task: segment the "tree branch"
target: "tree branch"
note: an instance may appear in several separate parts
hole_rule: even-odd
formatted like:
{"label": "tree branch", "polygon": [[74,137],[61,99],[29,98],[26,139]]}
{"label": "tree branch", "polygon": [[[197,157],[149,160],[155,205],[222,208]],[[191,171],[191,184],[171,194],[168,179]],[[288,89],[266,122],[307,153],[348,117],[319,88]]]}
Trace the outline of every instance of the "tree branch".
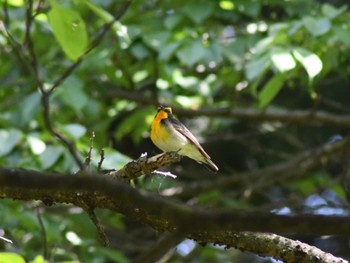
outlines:
{"label": "tree branch", "polygon": [[147,153],[141,155],[141,157],[136,160],[132,161],[127,164],[121,169],[117,171],[112,171],[108,173],[108,175],[125,181],[129,181],[146,174],[149,174],[153,172],[157,169],[164,166],[180,161],[181,157],[177,152],[167,152],[148,158],[147,157]]}
{"label": "tree branch", "polygon": [[120,9],[112,20],[104,25],[101,31],[90,44],[87,50],[78,58],[76,62],[66,69],[63,73],[52,85],[50,89],[45,89],[41,78],[39,74],[39,67],[37,58],[34,47],[34,44],[31,37],[31,29],[33,21],[33,1],[29,0],[27,5],[26,14],[26,24],[25,37],[23,46],[28,48],[28,52],[30,55],[30,64],[38,87],[41,93],[42,99],[43,116],[45,125],[48,131],[54,136],[59,139],[68,150],[77,165],[79,166],[80,170],[84,170],[85,166],[80,157],[75,147],[74,143],[67,138],[65,136],[55,129],[54,125],[50,117],[50,97],[56,88],[61,85],[64,80],[78,67],[86,56],[101,43],[104,36],[116,21],[117,21],[124,15],[131,3],[131,0],[126,0],[125,4]]}
{"label": "tree branch", "polygon": [[[88,175],[72,176],[60,174],[42,173],[34,171],[0,168],[0,197],[24,200],[41,200],[45,203],[71,203],[82,207],[85,201],[81,199],[82,194],[89,195],[91,207],[99,207],[122,213],[127,216],[147,224],[160,231],[166,231],[183,234],[190,238],[203,242],[210,242],[238,248],[267,256],[273,256],[283,260],[282,255],[268,249],[260,250],[249,244],[246,236],[247,243],[243,243],[246,234],[238,231],[248,231],[297,234],[330,235],[350,235],[349,217],[333,216],[298,215],[279,215],[267,213],[254,213],[239,211],[211,209],[210,211],[184,205],[145,191],[135,189],[124,183],[102,175]],[[303,244],[304,248],[310,251],[309,255],[304,254],[304,257],[314,256],[326,259],[329,255],[323,252],[318,253],[310,246]],[[293,245],[287,248],[283,247],[284,254],[290,253],[296,256],[301,252],[300,246]],[[255,242],[265,242],[260,235],[249,233],[250,243],[253,234]],[[333,261],[321,261],[324,262],[346,262],[330,256]]]}
{"label": "tree branch", "polygon": [[[324,166],[333,159],[341,160],[344,153],[349,146],[350,141],[350,137],[347,137],[342,140],[333,144],[328,143],[317,148],[300,153],[286,161],[253,171],[238,173],[233,174],[235,175],[218,178],[215,181],[211,180],[204,180],[199,182],[187,183],[185,185],[177,187],[177,191],[172,191],[172,195],[182,199],[188,199],[201,193],[215,189],[229,189],[238,188],[254,190],[261,190],[267,187],[289,179],[297,180],[311,170],[322,165]],[[252,185],[250,182],[256,182]],[[166,191],[164,194],[168,195]]]}
{"label": "tree branch", "polygon": [[175,233],[165,233],[167,234],[163,234],[156,244],[150,248],[147,252],[141,255],[134,260],[134,263],[143,263],[162,262],[166,262],[164,261],[158,261],[161,259],[165,256],[169,254],[167,253],[172,249],[178,244],[185,238],[183,234]]}
{"label": "tree branch", "polygon": [[89,46],[83,54],[72,64],[68,67],[58,79],[54,82],[49,91],[49,93],[51,93],[59,86],[60,86],[65,79],[72,74],[72,73],[81,63],[89,53],[99,45],[102,41],[107,32],[108,32],[115,22],[121,19],[121,18],[126,12],[131,4],[132,0],[126,0],[126,1],[118,11],[111,21],[105,24],[102,28],[100,32],[91,42]]}
{"label": "tree branch", "polygon": [[[181,108],[182,107],[172,106],[174,111],[177,115],[181,115],[189,117],[205,116],[210,117],[218,117],[235,118],[244,120],[263,121],[273,121],[285,123],[316,125],[324,125],[350,128],[350,115],[345,115],[333,114],[328,112],[311,110],[286,109],[270,109],[262,110],[251,108],[234,108],[230,107],[226,108],[202,108],[194,110]],[[158,106],[159,102],[142,94],[138,93],[127,92],[120,89],[114,89],[111,92],[111,96],[135,101],[142,104]]]}
{"label": "tree branch", "polygon": [[188,116],[202,116],[200,115],[211,117],[226,117],[258,121],[275,121],[287,123],[301,124],[326,125],[342,127],[350,127],[350,115],[345,115],[333,114],[323,111],[305,110],[289,109],[291,110],[275,109],[267,109],[263,111],[261,110],[250,108],[240,109],[224,108],[214,109],[204,108],[194,111],[189,110],[185,110],[181,108],[176,108],[173,110],[179,113],[177,114],[185,114]]}

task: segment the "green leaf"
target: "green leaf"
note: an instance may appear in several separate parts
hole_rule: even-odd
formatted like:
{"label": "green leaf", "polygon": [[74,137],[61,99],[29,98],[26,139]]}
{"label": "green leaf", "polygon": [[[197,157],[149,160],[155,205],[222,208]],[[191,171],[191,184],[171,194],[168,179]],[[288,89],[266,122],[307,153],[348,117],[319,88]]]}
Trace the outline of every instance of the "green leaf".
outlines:
{"label": "green leaf", "polygon": [[247,79],[251,81],[254,80],[258,79],[267,69],[271,64],[270,54],[266,54],[258,58],[254,58],[254,56],[246,65],[245,71]]}
{"label": "green leaf", "polygon": [[249,1],[242,0],[238,1],[235,1],[235,4],[237,4],[237,9],[241,12],[249,16],[254,18],[257,17],[260,12],[261,8],[261,1],[251,0]]}
{"label": "green leaf", "polygon": [[21,256],[15,253],[4,252],[0,252],[0,262],[3,263],[25,263],[25,259]]}
{"label": "green leaf", "polygon": [[[129,36],[128,31],[126,26],[121,24],[120,21],[116,21],[112,26],[114,31],[117,32],[118,37],[120,37],[122,41],[125,45],[123,46],[124,48],[128,47],[131,43],[131,40]],[[106,23],[110,22],[115,18],[111,14],[102,8],[89,1],[83,1],[88,7]]]}
{"label": "green leaf", "polygon": [[331,29],[334,31],[336,39],[341,42],[347,47],[349,47],[350,45],[350,33],[349,29],[347,29],[341,26],[336,26]]}
{"label": "green leaf", "polygon": [[320,59],[317,55],[305,49],[301,48],[297,48],[293,50],[293,54],[296,59],[302,64],[306,71],[308,75],[310,80],[311,80],[317,75],[320,73],[323,67],[322,61]]}
{"label": "green leaf", "polygon": [[[130,158],[110,148],[104,148],[105,158],[103,162],[102,167],[105,169],[116,169],[122,167],[131,160]],[[100,159],[100,154],[95,151],[93,151],[93,156],[92,160],[93,164],[97,166]]]}
{"label": "green leaf", "polygon": [[327,18],[316,18],[318,19],[308,16],[303,18],[303,22],[307,30],[314,36],[319,36],[325,34],[329,31],[331,27],[331,23],[329,19]]}
{"label": "green leaf", "polygon": [[193,41],[195,42],[190,42],[189,44],[182,47],[176,54],[179,59],[182,63],[191,67],[196,63],[205,58],[207,50],[203,45],[201,41]]}
{"label": "green leaf", "polygon": [[178,42],[173,42],[167,45],[159,51],[158,59],[162,61],[166,61],[170,59],[173,55],[178,47],[179,47],[180,43]]}
{"label": "green leaf", "polygon": [[83,107],[87,105],[88,101],[88,97],[84,90],[82,81],[78,78],[74,76],[70,76],[63,82],[57,94],[66,104],[72,107],[75,111],[80,112]]}
{"label": "green leaf", "polygon": [[199,24],[201,23],[207,18],[211,15],[214,9],[214,5],[212,1],[201,0],[197,1],[198,0],[193,0],[187,2],[184,8],[184,10],[187,16],[196,23]]}
{"label": "green leaf", "polygon": [[231,1],[225,0],[221,0],[219,3],[220,8],[222,8],[224,10],[233,10],[234,8],[235,7],[233,2]]}
{"label": "green leaf", "polygon": [[73,60],[78,60],[79,56],[83,54],[86,49],[88,45],[88,38],[87,33],[86,26],[83,20],[77,12],[71,9],[61,7],[56,5],[48,12],[49,21],[54,35],[61,46],[67,57]]}
{"label": "green leaf", "polygon": [[18,123],[22,126],[25,125],[30,121],[31,121],[40,108],[41,104],[40,103],[40,94],[36,91],[35,91],[24,98],[22,102],[21,102],[19,106],[20,118],[20,123]]}
{"label": "green leaf", "polygon": [[83,1],[94,13],[100,17],[106,22],[110,22],[114,19],[113,15],[112,15],[108,12],[102,8],[88,0],[89,1]]}
{"label": "green leaf", "polygon": [[279,49],[277,50],[272,50],[271,59],[272,62],[279,72],[285,72],[295,68],[296,64],[294,57],[292,55],[288,50]]}
{"label": "green leaf", "polygon": [[183,15],[180,13],[174,13],[176,14],[172,14],[166,17],[164,21],[164,24],[166,28],[171,30],[172,29],[178,25],[181,21],[183,19]]}
{"label": "green leaf", "polygon": [[58,160],[61,156],[64,151],[64,148],[61,146],[47,146],[44,152],[40,155],[40,159],[41,165],[43,169],[47,169],[53,166]]}
{"label": "green leaf", "polygon": [[8,130],[2,129],[0,131],[0,146],[1,144],[0,151],[0,156],[3,156],[11,152],[15,146],[19,143],[22,137],[22,133],[19,130],[11,129]]}
{"label": "green leaf", "polygon": [[33,261],[33,263],[45,263],[45,260],[43,256],[41,255],[39,255],[35,257]]}
{"label": "green leaf", "polygon": [[139,60],[145,59],[145,58],[149,57],[150,53],[150,52],[145,46],[143,43],[137,43],[131,47],[131,52],[135,58],[137,58]]}
{"label": "green leaf", "polygon": [[195,88],[197,91],[197,86],[199,85],[200,81],[198,78],[192,75],[186,76],[184,76],[182,71],[178,69],[172,71],[172,79],[174,82],[175,83],[182,87],[186,89],[193,88]]}
{"label": "green leaf", "polygon": [[96,253],[103,255],[107,258],[114,262],[123,263],[128,263],[130,262],[128,258],[126,257],[120,252],[119,251],[106,248],[102,247],[96,247]]}
{"label": "green leaf", "polygon": [[160,31],[158,32],[145,34],[143,37],[144,42],[149,46],[155,50],[158,51],[158,50],[163,48],[169,39],[171,35],[170,32],[164,31]]}
{"label": "green leaf", "polygon": [[142,138],[142,134],[144,133],[146,124],[145,119],[148,115],[150,113],[148,109],[146,110],[140,111],[136,111],[131,113],[128,118],[127,118],[119,124],[116,135],[116,140],[120,140],[126,135],[128,135],[132,137],[135,142],[139,142]]}
{"label": "green leaf", "polygon": [[345,5],[339,8],[337,8],[329,4],[326,3],[322,5],[322,13],[329,18],[332,19],[338,16],[346,10],[348,8]]}
{"label": "green leaf", "polygon": [[259,95],[259,107],[261,108],[265,108],[276,96],[282,87],[285,80],[285,75],[283,74],[278,74],[269,80],[263,88]]}
{"label": "green leaf", "polygon": [[87,129],[83,126],[79,124],[68,124],[63,127],[65,131],[67,131],[73,138],[77,140],[82,137],[82,136],[86,134]]}
{"label": "green leaf", "polygon": [[[9,6],[21,7],[24,6],[25,1],[23,0],[7,0],[7,3]],[[5,2],[6,0],[2,1]]]}

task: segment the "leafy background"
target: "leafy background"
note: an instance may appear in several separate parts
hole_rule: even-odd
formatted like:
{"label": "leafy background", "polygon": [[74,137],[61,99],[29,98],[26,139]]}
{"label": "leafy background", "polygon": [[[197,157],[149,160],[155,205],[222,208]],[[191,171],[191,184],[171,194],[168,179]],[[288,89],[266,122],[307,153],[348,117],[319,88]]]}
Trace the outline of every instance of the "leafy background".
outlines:
{"label": "leafy background", "polygon": [[[296,154],[327,143],[332,143],[347,135],[349,125],[341,127],[320,122],[316,125],[307,122],[296,124],[265,119],[251,120],[243,114],[240,119],[214,113],[216,109],[227,108],[247,113],[251,110],[284,110],[292,115],[297,110],[323,111],[339,115],[349,115],[349,57],[350,37],[348,1],[287,1],[265,0],[136,1],[132,3],[122,20],[114,23],[99,45],[88,54],[83,54],[99,36],[104,25],[112,20],[124,1],[38,1],[34,0],[32,14],[34,18],[30,34],[37,57],[38,73],[47,90],[58,81],[68,67],[81,59],[81,63],[55,90],[50,99],[50,117],[57,130],[73,142],[81,157],[85,158],[93,140],[93,166],[97,166],[101,149],[105,150],[104,168],[119,168],[145,151],[152,155],[159,152],[149,141],[149,130],[158,103],[169,103],[179,109],[175,114],[195,133],[220,168],[219,175],[212,175],[195,162],[185,159],[178,165],[166,168],[179,176],[176,180],[156,175],[147,176],[135,182],[136,186],[161,194],[175,187],[207,179],[215,180],[217,176],[235,176],[236,172],[260,169],[289,159]],[[106,227],[112,248],[101,247],[94,226],[82,209],[66,205],[44,206],[38,202],[21,202],[13,200],[0,200],[0,233],[15,243],[0,242],[0,249],[15,254],[0,254],[0,258],[9,262],[43,262],[45,258],[53,262],[131,262],[157,239],[157,234],[150,229],[116,214],[101,210],[96,213]],[[27,48],[29,44],[26,19],[28,2],[19,0],[0,0],[3,7],[0,22],[0,99],[0,166],[63,172],[76,172],[78,168],[65,146],[48,131],[42,112],[41,96]],[[244,177],[245,186],[231,189],[217,189],[199,194],[188,201],[199,206],[238,208],[255,211],[273,211],[281,213],[307,213],[348,215],[349,211],[346,165],[345,160],[337,160],[332,166],[320,167],[304,175],[254,188],[255,183]],[[203,247],[190,240],[185,240],[170,257],[169,262],[207,262],[231,260],[242,262],[251,260],[255,256],[232,249],[228,250],[209,245]],[[350,258],[348,238],[298,236],[297,238],[345,258]],[[198,108],[207,108],[207,114],[195,114]],[[258,262],[273,259],[254,258]]]}

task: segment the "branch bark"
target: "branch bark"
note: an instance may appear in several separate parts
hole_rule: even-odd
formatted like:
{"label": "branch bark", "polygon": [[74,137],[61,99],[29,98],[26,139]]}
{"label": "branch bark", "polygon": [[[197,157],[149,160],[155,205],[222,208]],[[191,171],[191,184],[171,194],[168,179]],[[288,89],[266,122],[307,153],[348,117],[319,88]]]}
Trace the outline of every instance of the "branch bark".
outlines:
{"label": "branch bark", "polygon": [[[234,108],[230,107],[226,108],[202,108],[194,110],[180,108],[182,107],[172,106],[174,111],[177,115],[181,115],[191,117],[201,116],[212,117],[216,117],[235,118],[244,120],[263,121],[273,121],[277,122],[298,124],[315,125],[323,125],[341,127],[350,128],[350,115],[345,115],[333,114],[328,112],[311,110],[286,109],[270,109],[262,110],[251,108]],[[139,93],[126,92],[120,89],[113,89],[111,96],[126,99],[140,103],[140,104],[157,106],[160,103],[154,99],[149,98]]]}
{"label": "branch bark", "polygon": [[[198,182],[187,183],[185,186],[178,186],[176,191],[165,190],[164,195],[171,195],[186,200],[201,193],[215,189],[233,189],[235,188],[248,189],[252,191],[263,190],[270,186],[275,185],[282,181],[286,183],[286,180],[298,180],[303,176],[309,174],[306,172],[319,167],[323,167],[335,160],[340,161],[348,159],[348,150],[350,141],[350,137],[347,137],[338,142],[330,144],[330,143],[325,144],[315,149],[305,151],[298,154],[286,161],[282,162],[256,170],[246,172],[236,173],[231,176],[217,178],[215,181],[211,180],[205,180]],[[171,192],[171,194],[167,194],[167,192]]]}
{"label": "branch bark", "polygon": [[[256,242],[263,244],[267,241],[265,234],[239,232],[245,231],[293,234],[297,233],[319,235],[350,235],[349,217],[331,216],[299,215],[292,216],[263,213],[252,213],[241,211],[223,210],[213,209],[209,211],[185,205],[142,190],[137,190],[122,182],[100,174],[82,174],[74,176],[15,169],[0,168],[0,197],[24,200],[42,200],[45,204],[62,203],[71,203],[78,206],[83,206],[81,195],[89,195],[91,207],[105,208],[120,213],[149,225],[159,231],[166,231],[181,234],[201,242],[209,242],[250,251],[254,253],[266,256],[272,256],[284,260],[285,254],[295,258],[302,257],[322,258],[319,262],[346,262],[346,261],[332,256],[305,244],[301,245],[291,240],[287,241],[294,245],[287,247],[279,247],[279,252],[266,245],[256,246],[252,244]],[[288,262],[312,262],[314,261],[291,260]],[[308,251],[305,255],[302,251]]]}

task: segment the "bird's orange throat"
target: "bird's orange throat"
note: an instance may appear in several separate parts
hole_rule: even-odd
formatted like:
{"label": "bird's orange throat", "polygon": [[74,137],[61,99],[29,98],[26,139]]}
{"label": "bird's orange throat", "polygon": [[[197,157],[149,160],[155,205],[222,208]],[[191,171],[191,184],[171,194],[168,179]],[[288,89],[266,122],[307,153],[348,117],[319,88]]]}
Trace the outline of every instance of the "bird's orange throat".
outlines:
{"label": "bird's orange throat", "polygon": [[157,134],[158,134],[159,130],[161,126],[160,122],[164,119],[168,118],[168,113],[167,113],[163,111],[159,111],[155,117],[152,124],[152,133]]}

